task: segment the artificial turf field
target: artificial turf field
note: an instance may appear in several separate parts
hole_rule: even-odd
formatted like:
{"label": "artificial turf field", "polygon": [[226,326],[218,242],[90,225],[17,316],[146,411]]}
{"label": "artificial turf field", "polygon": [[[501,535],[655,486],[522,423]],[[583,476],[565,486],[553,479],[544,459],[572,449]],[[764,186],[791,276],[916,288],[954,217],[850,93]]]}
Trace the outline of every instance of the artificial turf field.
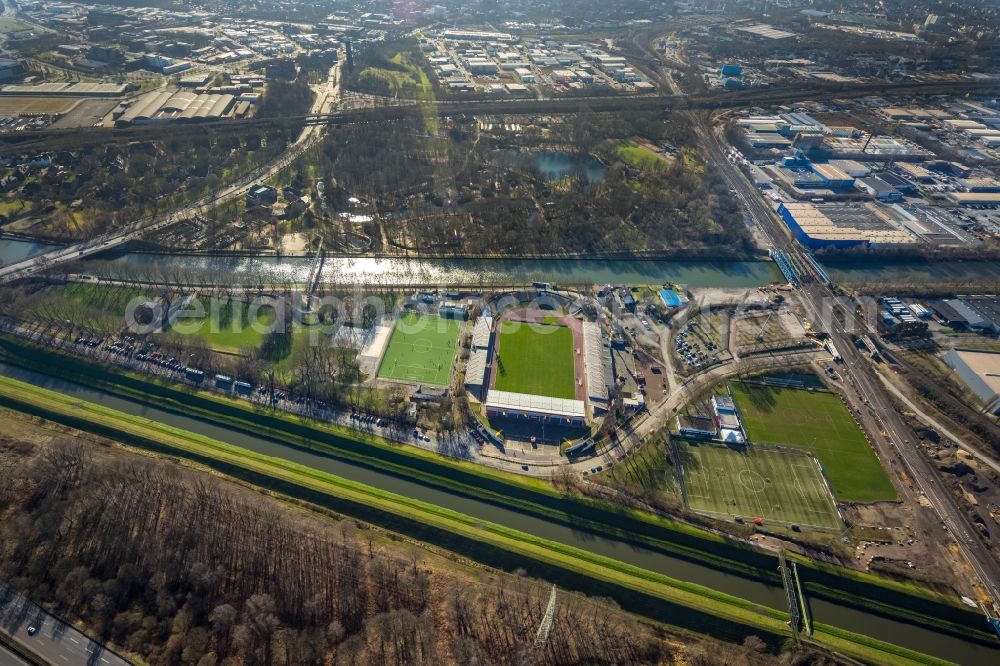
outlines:
{"label": "artificial turf field", "polygon": [[506,321],[502,324],[498,344],[499,359],[497,363],[498,370],[494,385],[496,389],[510,392],[571,399],[575,398],[574,350],[572,332],[567,326]]}
{"label": "artificial turf field", "polygon": [[443,386],[448,386],[452,370],[457,340],[464,323],[458,320],[409,312],[402,315],[396,323],[379,367],[378,378],[390,379]]}
{"label": "artificial turf field", "polygon": [[838,395],[828,392],[772,387],[734,382],[729,384],[748,438],[751,442],[771,443],[808,450],[818,457],[838,499],[845,501],[867,502],[896,499],[897,495],[881,464],[852,415]]}
{"label": "artificial turf field", "polygon": [[837,529],[842,527],[834,503],[814,458],[804,451],[783,451],[751,446],[744,451],[714,444],[677,441],[678,460],[683,470],[684,495],[688,508],[696,512],[719,516],[741,516],[748,520],[759,517],[763,520],[818,528]]}

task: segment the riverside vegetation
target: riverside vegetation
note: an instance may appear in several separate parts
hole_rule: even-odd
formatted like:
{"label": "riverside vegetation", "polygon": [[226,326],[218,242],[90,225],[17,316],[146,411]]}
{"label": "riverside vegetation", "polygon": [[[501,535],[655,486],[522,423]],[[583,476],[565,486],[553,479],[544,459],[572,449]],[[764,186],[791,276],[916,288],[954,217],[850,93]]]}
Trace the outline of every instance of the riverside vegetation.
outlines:
{"label": "riverside vegetation", "polygon": [[[129,452],[115,443],[4,410],[1,416],[9,426],[0,438],[0,468],[6,481],[0,485],[0,575],[67,620],[79,620],[91,634],[151,664],[473,664],[682,663],[699,666],[725,662],[742,665],[834,663],[829,659],[804,647],[776,656],[763,652],[764,644],[752,635],[738,647],[672,631],[627,615],[608,602],[560,591],[549,639],[540,647],[533,642],[548,600],[549,587],[540,581],[476,567],[342,516],[255,493],[216,477]],[[45,537],[54,526],[64,537],[56,541]]]}

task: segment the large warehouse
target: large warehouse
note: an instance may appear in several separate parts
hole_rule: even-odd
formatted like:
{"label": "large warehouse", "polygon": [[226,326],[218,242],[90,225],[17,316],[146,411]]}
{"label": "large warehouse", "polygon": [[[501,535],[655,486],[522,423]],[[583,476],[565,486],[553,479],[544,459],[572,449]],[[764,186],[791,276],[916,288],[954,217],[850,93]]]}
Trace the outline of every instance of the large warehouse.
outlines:
{"label": "large warehouse", "polygon": [[865,246],[878,247],[895,247],[916,244],[917,240],[913,235],[890,226],[876,214],[874,209],[865,206],[855,207],[835,205],[825,206],[808,203],[785,202],[779,205],[777,211],[799,242],[805,246],[814,249],[829,247],[846,248]]}
{"label": "large warehouse", "polygon": [[199,94],[189,90],[175,91],[153,91],[135,100],[116,120],[117,125],[146,124],[207,120],[217,120],[227,116],[235,104],[235,97],[231,94]]}
{"label": "large warehouse", "polygon": [[945,356],[945,362],[954,369],[959,378],[980,398],[988,411],[995,414],[1000,413],[1000,353],[996,352],[956,349],[952,348]]}

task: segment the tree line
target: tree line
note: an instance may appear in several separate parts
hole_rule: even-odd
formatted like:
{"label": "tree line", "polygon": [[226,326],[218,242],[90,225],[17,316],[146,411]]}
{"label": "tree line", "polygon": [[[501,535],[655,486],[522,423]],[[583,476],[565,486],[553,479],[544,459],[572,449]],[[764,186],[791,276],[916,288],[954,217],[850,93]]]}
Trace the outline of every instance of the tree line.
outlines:
{"label": "tree line", "polygon": [[493,664],[658,663],[672,661],[676,647],[652,629],[607,604],[563,592],[548,641],[538,647],[533,640],[548,600],[548,586],[521,576],[461,573],[421,551],[343,519],[323,520],[221,481],[154,460],[108,454],[69,439],[35,449],[6,435],[0,442],[0,466],[17,474],[4,475],[0,488],[2,521],[0,576],[49,609],[66,618],[79,618],[95,636],[154,664],[447,664]]}

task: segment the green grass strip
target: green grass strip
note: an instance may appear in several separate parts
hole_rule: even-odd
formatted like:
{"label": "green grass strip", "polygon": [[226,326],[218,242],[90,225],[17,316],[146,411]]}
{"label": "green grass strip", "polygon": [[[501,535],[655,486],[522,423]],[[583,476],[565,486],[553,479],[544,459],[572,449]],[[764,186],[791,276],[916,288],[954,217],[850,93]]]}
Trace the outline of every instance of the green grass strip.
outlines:
{"label": "green grass strip", "polygon": [[[0,404],[157,451],[169,450],[200,462],[214,461],[220,470],[243,470],[286,486],[297,487],[415,523],[496,549],[617,588],[715,617],[723,621],[753,628],[773,636],[789,636],[788,615],[696,584],[684,582],[601,555],[525,533],[432,504],[385,491],[295,463],[257,453],[152,420],[127,414],[6,377],[0,377]],[[826,646],[828,636],[836,651],[877,664],[944,664],[949,663],[873,639],[819,624],[817,642]]]}
{"label": "green grass strip", "polygon": [[[567,526],[677,556],[752,579],[779,584],[774,555],[755,550],[706,530],[664,517],[561,491],[544,480],[514,474],[407,445],[402,445],[345,427],[306,419],[286,412],[269,410],[244,401],[101,365],[39,347],[8,335],[0,335],[0,360],[99,389],[115,395],[284,444],[324,453],[330,457],[420,482],[464,496],[523,511]],[[959,606],[953,594],[947,595],[918,584],[832,566],[791,554],[799,563],[804,589],[812,595],[869,610],[965,638],[992,644],[992,635],[977,628],[980,617]]]}

